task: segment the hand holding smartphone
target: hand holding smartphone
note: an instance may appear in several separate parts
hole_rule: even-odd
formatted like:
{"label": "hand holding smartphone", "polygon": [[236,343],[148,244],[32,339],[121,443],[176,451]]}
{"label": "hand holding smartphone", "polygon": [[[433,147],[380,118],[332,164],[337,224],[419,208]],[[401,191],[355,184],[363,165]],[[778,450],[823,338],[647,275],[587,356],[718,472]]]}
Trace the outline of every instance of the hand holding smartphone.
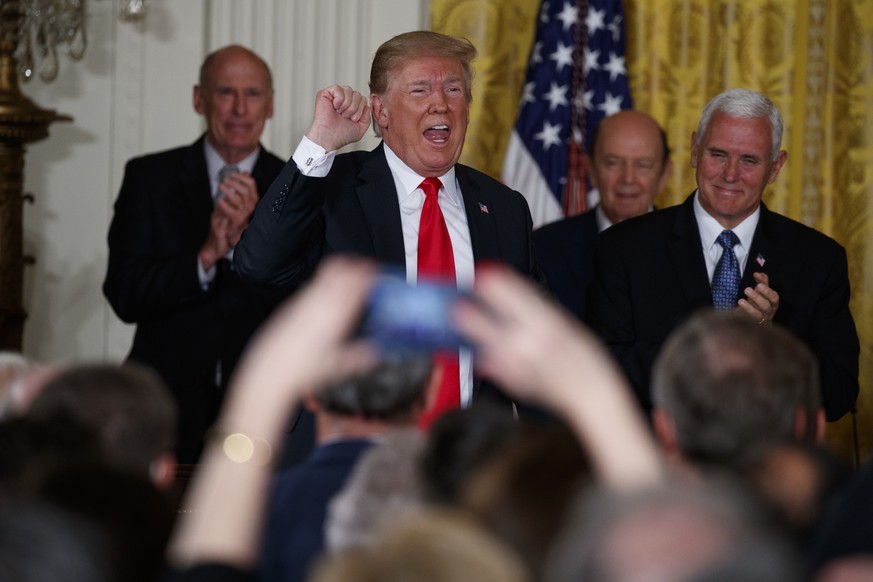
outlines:
{"label": "hand holding smartphone", "polygon": [[380,278],[370,295],[362,326],[363,334],[376,343],[386,356],[418,355],[444,350],[455,351],[460,347],[470,347],[469,343],[452,324],[451,311],[454,304],[462,295],[451,281],[422,280],[416,285],[409,285],[399,273],[386,272]]}

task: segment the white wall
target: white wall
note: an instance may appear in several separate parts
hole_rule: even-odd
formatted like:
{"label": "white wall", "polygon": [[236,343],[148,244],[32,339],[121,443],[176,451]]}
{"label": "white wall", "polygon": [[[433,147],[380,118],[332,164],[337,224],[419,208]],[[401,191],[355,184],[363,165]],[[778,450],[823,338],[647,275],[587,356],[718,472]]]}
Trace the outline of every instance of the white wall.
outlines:
{"label": "white wall", "polygon": [[[115,1],[91,1],[88,6],[88,50],[81,63],[62,58],[60,76],[51,85],[32,80],[22,90],[40,106],[74,116],[74,122],[53,124],[49,138],[29,146],[25,164],[25,191],[35,195],[35,203],[24,207],[24,250],[37,261],[25,271],[24,305],[29,314],[25,325],[24,354],[39,361],[119,360],[127,353],[133,329],[117,320],[100,291],[107,261],[106,233],[126,160],[133,156],[192,142],[205,127],[191,108],[191,92],[202,58],[212,49],[233,42],[250,46],[272,65],[276,86],[276,114],[262,138],[266,147],[287,158],[311,118],[313,96],[318,89],[332,83],[350,84],[365,93],[371,55],[379,44],[399,32],[428,27],[429,2],[425,0],[166,0],[150,0],[146,22],[134,24],[117,21]],[[372,147],[372,138],[361,145]]]}

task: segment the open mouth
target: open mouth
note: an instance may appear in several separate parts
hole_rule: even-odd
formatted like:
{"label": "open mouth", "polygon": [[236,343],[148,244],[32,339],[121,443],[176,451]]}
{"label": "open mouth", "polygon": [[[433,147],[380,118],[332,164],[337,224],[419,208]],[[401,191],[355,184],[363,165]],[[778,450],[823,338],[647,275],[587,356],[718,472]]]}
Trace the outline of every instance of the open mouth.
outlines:
{"label": "open mouth", "polygon": [[436,144],[442,144],[447,142],[450,132],[448,125],[436,125],[424,131],[423,136],[429,141]]}

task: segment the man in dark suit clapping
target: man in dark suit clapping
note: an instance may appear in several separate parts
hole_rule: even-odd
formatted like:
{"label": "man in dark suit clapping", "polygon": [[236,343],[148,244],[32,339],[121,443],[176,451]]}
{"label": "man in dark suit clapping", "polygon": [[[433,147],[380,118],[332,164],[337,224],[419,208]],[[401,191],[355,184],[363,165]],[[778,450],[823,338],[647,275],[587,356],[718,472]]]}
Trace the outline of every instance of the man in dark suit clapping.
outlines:
{"label": "man in dark suit clapping", "polygon": [[631,219],[602,233],[595,260],[595,276],[589,291],[586,318],[609,345],[634,386],[643,407],[651,408],[649,386],[652,363],[669,333],[695,311],[704,308],[737,311],[764,325],[781,324],[806,343],[817,357],[821,373],[822,400],[828,421],[836,420],[854,408],[859,389],[858,378],[859,341],[849,306],[850,292],[845,249],[829,237],[767,209],[761,200],[765,187],[776,179],[788,155],[781,149],[782,117],[773,103],[762,94],[739,88],[720,94],[707,104],[691,143],[691,164],[695,168],[698,188],[683,204]]}
{"label": "man in dark suit clapping", "polygon": [[194,87],[193,108],[206,119],[207,133],[190,145],[129,160],[108,235],[109,263],[103,291],[119,318],[137,327],[129,358],[153,367],[164,379],[174,395],[178,409],[177,455],[181,463],[197,462],[204,433],[215,418],[228,379],[247,340],[275,305],[275,295],[243,283],[232,269],[232,252],[260,197],[284,165],[283,161],[258,144],[267,119],[273,114],[273,90],[270,69],[260,57],[242,46],[227,46],[208,55],[201,68],[199,84]]}

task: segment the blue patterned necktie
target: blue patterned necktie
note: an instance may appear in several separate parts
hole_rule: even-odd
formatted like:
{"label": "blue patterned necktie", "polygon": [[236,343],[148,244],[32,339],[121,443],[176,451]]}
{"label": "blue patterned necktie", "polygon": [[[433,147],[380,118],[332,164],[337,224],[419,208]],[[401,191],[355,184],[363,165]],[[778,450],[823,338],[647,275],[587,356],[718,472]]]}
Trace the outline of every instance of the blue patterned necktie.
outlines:
{"label": "blue patterned necktie", "polygon": [[[218,185],[219,185],[232,174],[240,172],[239,166],[235,165],[225,165],[220,169],[218,176]],[[224,195],[217,187],[214,197],[216,202]]]}
{"label": "blue patterned necktie", "polygon": [[724,249],[722,255],[717,264],[714,272],[711,285],[714,308],[718,311],[730,311],[736,307],[741,276],[738,262],[733,247],[740,241],[732,230],[725,230],[718,236],[717,241]]}

